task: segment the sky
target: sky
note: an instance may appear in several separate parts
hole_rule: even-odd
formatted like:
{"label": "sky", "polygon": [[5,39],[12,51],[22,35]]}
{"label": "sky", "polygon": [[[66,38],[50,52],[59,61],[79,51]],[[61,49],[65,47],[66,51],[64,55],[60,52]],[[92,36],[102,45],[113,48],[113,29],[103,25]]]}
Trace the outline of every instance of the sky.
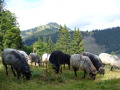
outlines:
{"label": "sky", "polygon": [[89,31],[97,29],[102,29],[114,27],[120,26],[120,0],[5,0],[6,5],[6,9],[9,10],[16,15],[21,31],[33,28],[37,26],[44,25],[50,22],[55,22],[62,25],[66,25],[69,28],[73,30],[75,29],[73,28],[78,28],[82,31],[86,31],[87,30]]}

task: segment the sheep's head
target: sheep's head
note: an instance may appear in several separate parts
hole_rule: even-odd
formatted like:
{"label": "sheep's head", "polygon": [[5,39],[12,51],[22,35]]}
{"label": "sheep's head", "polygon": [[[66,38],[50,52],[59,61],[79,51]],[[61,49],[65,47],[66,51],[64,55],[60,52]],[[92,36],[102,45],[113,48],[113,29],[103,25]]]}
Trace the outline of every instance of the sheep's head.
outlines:
{"label": "sheep's head", "polygon": [[23,65],[21,68],[21,73],[23,73],[26,77],[26,79],[30,79],[31,75],[32,75],[31,72],[30,67],[28,66]]}
{"label": "sheep's head", "polygon": [[89,73],[90,76],[94,81],[95,79],[97,72],[95,69],[93,72]]}
{"label": "sheep's head", "polygon": [[105,67],[100,67],[99,69],[99,73],[104,75],[105,73]]}

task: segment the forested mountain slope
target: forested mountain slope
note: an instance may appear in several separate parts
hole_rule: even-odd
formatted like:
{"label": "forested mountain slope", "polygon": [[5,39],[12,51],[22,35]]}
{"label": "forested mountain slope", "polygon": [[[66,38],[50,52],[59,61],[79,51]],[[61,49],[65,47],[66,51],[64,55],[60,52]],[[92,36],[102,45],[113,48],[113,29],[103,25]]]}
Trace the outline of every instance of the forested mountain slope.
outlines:
{"label": "forested mountain slope", "polygon": [[[92,52],[98,54],[102,52],[112,53],[110,52],[114,51],[116,54],[120,54],[120,27],[113,27],[115,28],[111,28],[100,30],[94,30],[89,32],[87,31],[83,32],[83,31],[81,32],[83,37],[84,42],[86,51]],[[43,40],[43,36],[45,36],[48,41],[48,39],[50,35],[53,42],[54,43],[56,43],[57,39],[59,25],[56,23],[51,23],[47,24],[47,26],[43,25],[45,26],[40,26],[39,29],[41,27],[45,27],[41,29],[43,30],[37,29],[39,28],[38,27],[32,29],[31,30],[23,31],[21,35],[22,35],[23,39],[25,45],[29,46],[33,44],[34,42],[38,40],[38,37],[40,37],[42,41]],[[75,31],[70,30],[71,37],[72,35],[73,37],[73,32]]]}

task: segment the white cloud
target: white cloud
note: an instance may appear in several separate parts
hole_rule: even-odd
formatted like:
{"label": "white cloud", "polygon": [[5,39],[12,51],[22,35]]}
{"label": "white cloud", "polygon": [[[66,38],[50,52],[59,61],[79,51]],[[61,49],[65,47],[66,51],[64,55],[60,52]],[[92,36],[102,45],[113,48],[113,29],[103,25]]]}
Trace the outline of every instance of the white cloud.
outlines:
{"label": "white cloud", "polygon": [[111,27],[118,26],[120,21],[120,1],[118,0],[38,0],[34,2],[34,0],[33,1],[27,0],[5,0],[7,4],[7,6],[6,6],[11,12],[15,13],[18,18],[19,19],[17,19],[20,25],[20,29],[23,30],[46,24],[50,22],[56,22],[63,25],[66,24],[69,28],[73,29],[76,27],[81,29],[82,30],[86,30],[99,29]]}

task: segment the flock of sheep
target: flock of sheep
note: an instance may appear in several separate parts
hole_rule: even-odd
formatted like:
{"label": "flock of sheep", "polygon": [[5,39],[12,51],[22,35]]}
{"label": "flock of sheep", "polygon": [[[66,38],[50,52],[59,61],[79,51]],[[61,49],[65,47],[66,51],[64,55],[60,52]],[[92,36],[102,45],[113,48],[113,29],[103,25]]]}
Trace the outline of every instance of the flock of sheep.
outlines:
{"label": "flock of sheep", "polygon": [[[12,66],[11,67],[11,69],[15,77],[17,76],[18,80],[20,78],[21,74],[25,75],[27,79],[30,79],[31,75],[32,75],[30,67],[28,63],[30,63],[35,62],[35,66],[37,62],[39,66],[44,64],[45,62],[49,62],[53,65],[53,69],[54,69],[56,73],[62,72],[62,65],[68,64],[70,70],[70,67],[72,67],[74,71],[76,77],[77,76],[77,72],[79,69],[85,72],[82,78],[85,78],[86,74],[87,74],[94,80],[97,74],[105,74],[105,65],[111,65],[111,70],[115,67],[119,68],[120,66],[120,60],[116,55],[112,55],[105,53],[101,53],[99,56],[91,53],[90,52],[86,52],[79,54],[75,54],[71,55],[65,54],[61,51],[59,50],[54,51],[50,54],[47,53],[43,54],[42,58],[42,60],[40,56],[34,53],[30,53],[29,56],[23,51],[19,50],[13,49],[8,48],[3,51],[1,55],[2,55],[2,62],[5,67],[6,71],[6,75],[8,75],[7,66],[8,65]],[[17,73],[17,75],[16,76],[15,69]]]}

